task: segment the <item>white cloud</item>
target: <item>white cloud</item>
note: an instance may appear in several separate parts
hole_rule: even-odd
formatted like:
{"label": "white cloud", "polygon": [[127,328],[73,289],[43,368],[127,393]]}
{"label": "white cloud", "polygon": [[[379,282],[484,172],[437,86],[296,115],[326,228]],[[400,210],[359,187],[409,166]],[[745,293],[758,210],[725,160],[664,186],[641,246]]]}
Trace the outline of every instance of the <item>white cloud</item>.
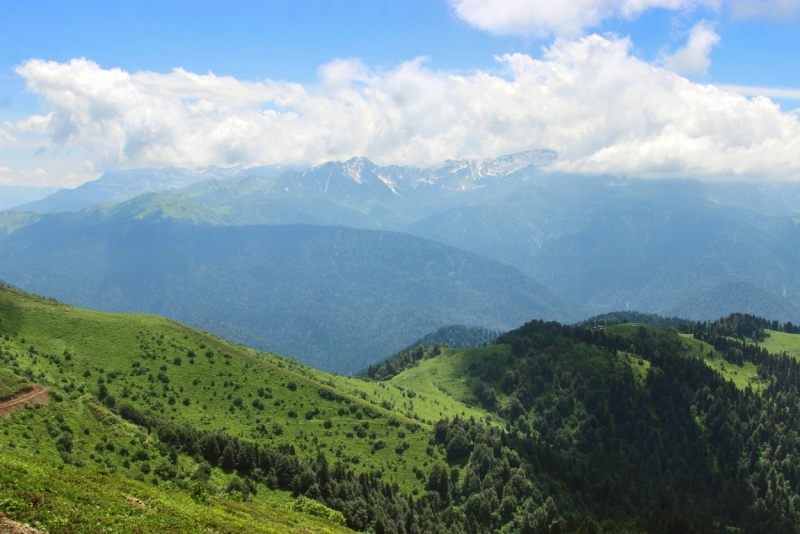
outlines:
{"label": "white cloud", "polygon": [[708,73],[708,69],[711,63],[709,56],[712,48],[719,44],[721,38],[714,29],[714,25],[705,21],[698,21],[690,31],[687,44],[672,54],[662,56],[662,62],[665,67],[681,74],[687,74],[704,75]]}
{"label": "white cloud", "polygon": [[37,186],[47,185],[50,174],[45,170],[41,168],[37,168],[32,171],[26,171],[20,172],[23,180],[23,185],[39,185]]}
{"label": "white cloud", "polygon": [[764,18],[783,20],[796,17],[800,12],[800,0],[732,0],[729,5],[729,9],[733,17],[739,19]]}
{"label": "white cloud", "polygon": [[520,53],[498,58],[508,72],[502,77],[479,72],[466,76],[428,69],[422,59],[406,62],[387,72],[374,72],[355,59],[339,60],[320,68],[320,88],[312,91],[298,84],[270,81],[255,83],[210,74],[198,75],[179,69],[167,74],[104,69],[82,58],[63,63],[30,60],[17,69],[30,90],[43,96],[44,113],[12,125],[19,130],[35,131],[57,151],[82,151],[79,161],[92,160],[96,168],[173,165],[191,167],[208,165],[314,163],[363,155],[379,163],[430,165],[447,159],[496,156],[534,148],[550,148],[559,152],[559,168],[567,171],[645,176],[722,176],[800,178],[800,120],[764,97],[749,98],[718,87],[694,83],[673,72],[631,56],[629,41],[592,35],[575,41],[557,40],[539,60]]}
{"label": "white cloud", "polygon": [[3,174],[12,172],[13,171],[9,168],[4,166],[5,167],[0,167],[0,174]]}
{"label": "white cloud", "polygon": [[566,0],[550,1],[528,0],[448,0],[457,15],[472,26],[492,33],[544,37],[552,34],[570,37],[581,35],[587,28],[595,27],[604,20],[614,17],[634,18],[648,9],[657,8],[687,11],[703,6],[718,9],[722,0]]}
{"label": "white cloud", "polygon": [[721,85],[722,88],[730,91],[750,96],[762,96],[779,99],[789,99],[800,100],[800,89],[796,88],[777,88],[750,86],[731,85]]}

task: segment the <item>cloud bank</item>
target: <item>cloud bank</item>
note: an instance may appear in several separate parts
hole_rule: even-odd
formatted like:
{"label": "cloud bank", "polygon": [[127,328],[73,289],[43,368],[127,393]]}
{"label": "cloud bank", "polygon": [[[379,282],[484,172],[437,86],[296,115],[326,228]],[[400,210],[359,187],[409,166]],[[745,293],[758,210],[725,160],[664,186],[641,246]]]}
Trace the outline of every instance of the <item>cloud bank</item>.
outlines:
{"label": "cloud bank", "polygon": [[800,13],[800,0],[732,0],[729,7],[732,17],[739,19],[748,19],[753,18],[783,20],[797,17]]}
{"label": "cloud bank", "polygon": [[448,0],[457,16],[473,27],[496,34],[507,35],[516,35],[541,38],[553,35],[573,38],[584,34],[586,30],[600,25],[603,21],[614,18],[632,19],[651,9],[663,9],[681,12],[689,12],[704,8],[719,12],[724,7],[734,19],[767,19],[784,20],[800,15],[800,0],[697,0],[562,0],[546,2],[534,0]]}
{"label": "cloud bank", "polygon": [[320,67],[318,87],[313,90],[298,84],[276,81],[252,82],[176,69],[168,74],[105,69],[84,58],[62,63],[32,59],[17,68],[30,90],[43,98],[43,113],[3,127],[8,137],[33,136],[50,147],[82,152],[97,168],[174,165],[188,167],[238,164],[311,164],[359,155],[383,164],[433,165],[446,159],[491,157],[534,148],[550,148],[559,152],[558,168],[564,171],[657,177],[674,176],[800,179],[800,120],[764,97],[749,98],[722,88],[694,83],[665,68],[650,64],[630,54],[630,41],[593,35],[576,40],[557,40],[539,60],[520,53],[498,57],[506,72],[501,76],[480,72],[465,76],[427,68],[424,58],[406,62],[389,71],[375,72],[356,59],[338,60]]}
{"label": "cloud bank", "polygon": [[[588,28],[595,27],[605,20],[616,17],[633,18],[650,9],[659,8],[672,10],[689,11],[702,7],[717,9],[722,5],[722,0],[562,0],[546,2],[527,0],[450,0],[450,4],[458,16],[472,26],[492,33],[542,37],[553,35],[571,37],[579,36]],[[758,0],[739,0],[754,3]],[[781,0],[785,2],[791,2],[796,0]]]}

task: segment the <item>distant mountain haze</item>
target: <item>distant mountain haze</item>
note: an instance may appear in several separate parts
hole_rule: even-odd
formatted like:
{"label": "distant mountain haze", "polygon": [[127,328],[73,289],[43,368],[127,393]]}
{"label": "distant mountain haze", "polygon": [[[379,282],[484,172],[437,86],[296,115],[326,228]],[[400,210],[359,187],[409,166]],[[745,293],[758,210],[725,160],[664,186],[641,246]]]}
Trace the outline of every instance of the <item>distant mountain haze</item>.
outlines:
{"label": "distant mountain haze", "polygon": [[54,193],[59,188],[51,187],[15,186],[0,185],[0,211],[12,208],[26,204],[42,199]]}
{"label": "distant mountain haze", "polygon": [[[104,173],[99,179],[85,183],[73,189],[60,189],[47,196],[28,203],[11,206],[18,211],[49,212],[76,212],[96,204],[114,203],[123,202],[147,192],[161,192],[179,188],[195,183],[211,179],[226,180],[242,174],[245,169],[241,166],[225,168],[210,166],[205,168],[187,169],[172,167],[160,169],[149,169],[111,170]],[[246,170],[251,175],[272,175],[285,172],[288,168],[276,167],[256,167]]]}
{"label": "distant mountain haze", "polygon": [[[548,177],[528,183],[510,195],[487,202],[453,208],[412,223],[408,232],[476,252],[516,266],[591,315],[619,309],[633,309],[672,315],[672,309],[697,294],[696,310],[703,309],[712,314],[701,318],[711,319],[736,311],[796,321],[793,310],[800,301],[800,227],[792,217],[769,217],[748,209],[722,205],[709,199],[704,184],[696,181],[666,180],[627,180],[622,187],[609,180],[568,177]],[[765,291],[758,301],[731,297],[733,287],[739,287],[751,296],[755,287]],[[732,281],[746,285],[731,286]]]}
{"label": "distant mountain haze", "polygon": [[481,256],[407,234],[309,225],[224,227],[200,226],[167,219],[122,219],[97,223],[86,219],[70,220],[66,214],[47,216],[0,239],[0,273],[10,283],[72,303],[106,310],[148,312],[199,325],[219,335],[288,355],[321,369],[352,373],[382,359],[444,324],[461,324],[505,331],[533,317],[570,321],[579,319],[581,312],[516,269]]}

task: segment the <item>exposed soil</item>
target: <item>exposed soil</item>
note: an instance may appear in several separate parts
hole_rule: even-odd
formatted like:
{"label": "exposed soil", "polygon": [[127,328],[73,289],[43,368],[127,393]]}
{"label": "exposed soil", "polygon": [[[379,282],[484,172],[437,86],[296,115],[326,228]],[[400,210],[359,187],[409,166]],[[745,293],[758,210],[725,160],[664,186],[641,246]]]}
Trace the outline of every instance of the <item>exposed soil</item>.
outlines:
{"label": "exposed soil", "polygon": [[126,496],[125,498],[127,502],[143,508],[150,508],[150,506],[149,506],[139,499],[138,498],[128,497]]}
{"label": "exposed soil", "polygon": [[[9,398],[0,402],[0,416],[7,417],[11,412],[22,409],[28,404],[40,404],[47,405],[49,402],[49,395],[50,389],[35,383],[31,383],[31,389],[21,391]],[[0,529],[0,533],[5,532]]]}
{"label": "exposed soil", "polygon": [[25,524],[18,523],[7,518],[0,511],[0,534],[46,534]]}

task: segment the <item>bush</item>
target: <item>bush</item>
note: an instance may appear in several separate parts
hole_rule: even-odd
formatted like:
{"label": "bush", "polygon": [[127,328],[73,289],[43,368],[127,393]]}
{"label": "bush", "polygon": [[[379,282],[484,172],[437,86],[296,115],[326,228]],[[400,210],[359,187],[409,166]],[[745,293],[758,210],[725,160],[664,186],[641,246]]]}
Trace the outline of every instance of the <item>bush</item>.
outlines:
{"label": "bush", "polygon": [[190,496],[196,503],[200,504],[204,504],[208,502],[209,498],[208,492],[206,486],[201,482],[196,482],[192,487]]}
{"label": "bush", "polygon": [[56,442],[56,447],[59,452],[66,453],[71,453],[73,445],[72,435],[67,432],[63,432],[59,437]]}
{"label": "bush", "polygon": [[164,480],[169,480],[174,479],[177,475],[177,471],[174,465],[167,461],[168,460],[163,460],[156,469],[154,473]]}
{"label": "bush", "polygon": [[297,497],[294,501],[286,507],[291,510],[322,518],[339,525],[346,526],[346,521],[344,516],[341,512],[329,508],[322,504],[301,495]]}
{"label": "bush", "polygon": [[343,401],[345,398],[332,390],[328,388],[319,388],[318,391],[319,396],[326,400],[333,401]]}

